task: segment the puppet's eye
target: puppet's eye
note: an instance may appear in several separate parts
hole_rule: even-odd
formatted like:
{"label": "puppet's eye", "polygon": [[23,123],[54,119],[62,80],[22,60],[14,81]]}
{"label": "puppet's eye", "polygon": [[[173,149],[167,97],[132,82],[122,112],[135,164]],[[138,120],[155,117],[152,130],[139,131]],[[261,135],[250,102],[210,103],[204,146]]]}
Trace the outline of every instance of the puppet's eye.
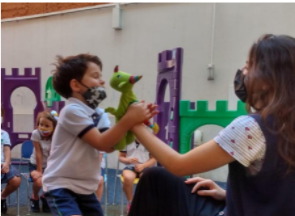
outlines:
{"label": "puppet's eye", "polygon": [[117,75],[117,78],[121,78],[121,75]]}

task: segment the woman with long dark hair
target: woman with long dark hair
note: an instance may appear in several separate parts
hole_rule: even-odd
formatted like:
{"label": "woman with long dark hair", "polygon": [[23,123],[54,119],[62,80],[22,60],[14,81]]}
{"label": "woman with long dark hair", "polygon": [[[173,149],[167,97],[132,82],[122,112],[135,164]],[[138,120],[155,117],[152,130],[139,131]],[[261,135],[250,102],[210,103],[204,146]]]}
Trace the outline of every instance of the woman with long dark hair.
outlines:
{"label": "woman with long dark hair", "polygon": [[[276,36],[268,34],[261,37],[250,49],[246,66],[241,70],[237,71],[235,79],[235,91],[237,96],[246,103],[249,114],[236,119],[213,139],[183,155],[179,154],[147,131],[143,125],[134,126],[132,130],[138,139],[164,168],[151,168],[144,173],[139,183],[134,197],[129,216],[210,216],[216,215],[239,216],[295,216],[295,38],[283,35]],[[210,180],[199,178],[186,179],[178,177],[213,170],[229,163],[229,171],[226,191]]]}

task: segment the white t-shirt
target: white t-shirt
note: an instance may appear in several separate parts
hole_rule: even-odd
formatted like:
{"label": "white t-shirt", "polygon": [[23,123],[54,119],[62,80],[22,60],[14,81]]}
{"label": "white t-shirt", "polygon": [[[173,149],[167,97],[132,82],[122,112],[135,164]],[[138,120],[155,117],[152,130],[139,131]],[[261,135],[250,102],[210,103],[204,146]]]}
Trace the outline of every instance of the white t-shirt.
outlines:
{"label": "white t-shirt", "polygon": [[9,146],[9,147],[11,146],[10,137],[9,139],[9,134],[5,131],[1,129],[1,163],[4,163],[5,162],[4,153],[4,146]]}
{"label": "white t-shirt", "polygon": [[240,163],[247,168],[248,174],[255,175],[261,170],[266,150],[266,141],[263,133],[259,125],[253,117],[249,116],[242,116],[237,118],[229,125],[218,134],[214,139],[218,144],[236,160]]}
{"label": "white t-shirt", "polygon": [[147,162],[150,158],[150,154],[145,147],[141,144],[135,141],[134,142],[128,145],[123,149],[122,148],[121,152],[126,152],[126,158],[136,157],[139,161],[139,163],[143,163]]}
{"label": "white t-shirt", "polygon": [[99,128],[110,128],[110,122],[107,115],[103,110],[98,108],[94,110],[89,107],[81,101],[75,98],[69,98],[69,104],[62,109],[60,113],[58,123],[53,136],[51,150],[48,159],[47,167],[45,170],[43,177],[43,190],[46,191],[52,190],[60,188],[65,188],[79,194],[92,194],[97,188],[100,177],[100,167],[99,154],[100,152],[87,143],[80,139],[86,132],[95,127],[94,120],[96,119],[95,112],[101,117],[98,124]]}
{"label": "white t-shirt", "polygon": [[[36,142],[40,143],[40,145],[42,152],[42,168],[46,168],[51,144],[51,140],[46,140],[42,139],[40,132],[37,129],[33,131],[31,136],[31,140]],[[30,163],[37,165],[36,158],[36,152],[34,147],[33,152],[30,158]]]}

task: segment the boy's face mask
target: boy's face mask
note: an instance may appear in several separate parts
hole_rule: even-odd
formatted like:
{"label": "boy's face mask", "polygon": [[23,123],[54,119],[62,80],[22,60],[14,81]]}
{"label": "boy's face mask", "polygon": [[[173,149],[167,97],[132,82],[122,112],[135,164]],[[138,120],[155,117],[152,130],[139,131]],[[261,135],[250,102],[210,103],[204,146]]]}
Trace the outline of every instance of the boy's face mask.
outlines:
{"label": "boy's face mask", "polygon": [[45,137],[50,136],[53,130],[52,128],[46,128],[39,126],[38,129],[41,135]]}
{"label": "boy's face mask", "polygon": [[245,76],[242,71],[243,70],[238,69],[236,73],[236,75],[234,81],[234,88],[236,96],[243,102],[246,102],[247,98],[247,93],[246,86],[244,80],[245,82]]}
{"label": "boy's face mask", "polygon": [[86,101],[88,106],[93,109],[95,109],[100,103],[102,101],[107,97],[105,90],[103,87],[94,87],[90,88],[85,85],[81,83],[81,84],[87,88],[88,88],[82,95]]}

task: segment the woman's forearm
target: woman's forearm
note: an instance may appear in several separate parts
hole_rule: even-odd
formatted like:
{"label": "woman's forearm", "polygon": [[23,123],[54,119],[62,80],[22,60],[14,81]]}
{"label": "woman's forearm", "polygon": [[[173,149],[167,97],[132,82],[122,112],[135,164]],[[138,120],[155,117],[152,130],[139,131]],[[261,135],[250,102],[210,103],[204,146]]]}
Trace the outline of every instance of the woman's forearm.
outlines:
{"label": "woman's forearm", "polygon": [[130,163],[129,159],[125,157],[119,156],[119,161],[124,164],[127,165],[131,164]]}

